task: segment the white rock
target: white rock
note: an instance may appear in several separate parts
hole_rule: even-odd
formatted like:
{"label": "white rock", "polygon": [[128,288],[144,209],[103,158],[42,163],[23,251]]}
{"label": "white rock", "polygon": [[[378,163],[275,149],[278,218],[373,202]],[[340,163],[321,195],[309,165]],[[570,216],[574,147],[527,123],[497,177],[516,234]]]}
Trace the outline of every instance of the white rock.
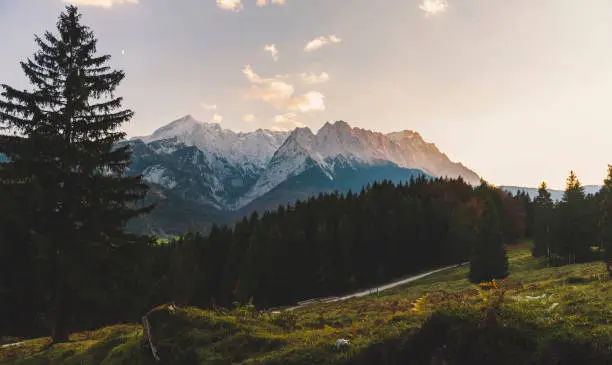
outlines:
{"label": "white rock", "polygon": [[337,350],[338,349],[345,348],[349,346],[350,342],[349,340],[343,339],[337,339],[335,345]]}

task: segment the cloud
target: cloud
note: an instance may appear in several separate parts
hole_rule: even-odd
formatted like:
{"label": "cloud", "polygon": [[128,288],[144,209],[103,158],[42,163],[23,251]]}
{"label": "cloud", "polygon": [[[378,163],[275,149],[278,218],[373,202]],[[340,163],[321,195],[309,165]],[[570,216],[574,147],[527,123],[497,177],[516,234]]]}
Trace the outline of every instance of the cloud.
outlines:
{"label": "cloud", "polygon": [[220,115],[216,113],[214,113],[210,122],[214,123],[219,124],[223,121],[223,117]]}
{"label": "cloud", "polygon": [[290,100],[295,91],[293,86],[276,78],[263,78],[255,73],[250,65],[246,65],[242,70],[246,77],[252,84],[251,88],[247,94],[248,97],[264,101],[271,104],[277,108],[281,108],[289,100]]}
{"label": "cloud", "polygon": [[248,122],[252,122],[256,120],[256,119],[255,115],[251,114],[245,114],[242,119],[243,121]]}
{"label": "cloud", "polygon": [[325,72],[320,73],[322,74],[317,75],[313,73],[308,74],[304,73],[300,74],[302,81],[308,84],[315,84],[324,83],[328,81],[329,81],[330,77],[328,76],[330,75]]}
{"label": "cloud", "polygon": [[284,5],[286,1],[287,0],[257,0],[257,5],[261,7],[267,6],[269,4]]}
{"label": "cloud", "polygon": [[436,14],[445,12],[449,6],[447,0],[423,0],[423,3],[419,5],[419,8],[425,12],[427,16],[436,15]]}
{"label": "cloud", "polygon": [[246,65],[242,71],[251,83],[251,89],[247,92],[246,96],[250,98],[263,101],[278,109],[286,108],[293,111],[305,112],[325,109],[324,100],[324,95],[316,91],[312,91],[300,96],[294,96],[295,92],[294,86],[279,79],[284,76],[277,76],[273,78],[264,78],[255,73],[250,65]]}
{"label": "cloud", "polygon": [[216,0],[217,7],[224,10],[230,10],[238,12],[239,11],[243,10],[243,5],[241,0]]}
{"label": "cloud", "polygon": [[283,123],[289,121],[294,121],[297,116],[295,113],[287,113],[280,115],[276,115],[274,118],[274,122],[277,123]]}
{"label": "cloud", "polygon": [[271,45],[266,44],[264,48],[265,51],[270,53],[271,54],[274,61],[278,61],[278,49],[277,49],[275,44],[271,44]]}
{"label": "cloud", "polygon": [[306,44],[305,48],[304,49],[305,52],[310,52],[318,49],[324,46],[324,45],[331,44],[339,43],[343,40],[334,35],[330,35],[328,36],[321,36],[312,40]]}
{"label": "cloud", "polygon": [[246,65],[242,70],[242,71],[250,82],[255,83],[265,83],[266,81],[254,72],[251,65]]}
{"label": "cloud", "polygon": [[97,6],[106,8],[110,8],[114,5],[118,5],[126,3],[137,4],[139,3],[139,0],[63,0],[64,3],[70,3],[74,5],[93,6]]}
{"label": "cloud", "polygon": [[325,110],[324,96],[322,93],[315,91],[311,91],[302,96],[291,99],[288,104],[288,108],[291,110],[299,111],[303,113],[311,111],[320,110]]}
{"label": "cloud", "polygon": [[269,129],[273,131],[285,131],[292,130],[299,127],[305,127],[304,124],[296,120],[297,116],[295,113],[286,113],[284,114],[274,116],[273,125]]}
{"label": "cloud", "polygon": [[200,106],[204,109],[208,111],[212,111],[217,110],[217,105],[213,104],[200,103]]}
{"label": "cloud", "polygon": [[294,93],[294,88],[292,85],[279,81],[272,82],[260,85],[253,85],[247,95],[248,96],[253,99],[258,99],[268,103],[279,109],[286,105]]}

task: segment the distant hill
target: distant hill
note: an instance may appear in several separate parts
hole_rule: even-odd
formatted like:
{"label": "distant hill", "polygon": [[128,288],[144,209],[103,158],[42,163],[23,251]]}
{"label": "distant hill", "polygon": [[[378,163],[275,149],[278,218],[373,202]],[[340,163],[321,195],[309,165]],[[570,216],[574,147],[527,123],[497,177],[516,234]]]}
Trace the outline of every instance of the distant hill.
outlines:
{"label": "distant hill", "polygon": [[[499,188],[503,190],[507,191],[514,195],[519,191],[523,191],[527,193],[531,199],[533,199],[538,196],[538,188],[521,187],[509,186],[500,186]],[[562,190],[546,189],[551,195],[551,199],[556,202],[561,200],[563,196],[564,191]],[[594,194],[598,192],[601,188],[601,186],[595,185],[585,185],[584,188],[586,194]]]}

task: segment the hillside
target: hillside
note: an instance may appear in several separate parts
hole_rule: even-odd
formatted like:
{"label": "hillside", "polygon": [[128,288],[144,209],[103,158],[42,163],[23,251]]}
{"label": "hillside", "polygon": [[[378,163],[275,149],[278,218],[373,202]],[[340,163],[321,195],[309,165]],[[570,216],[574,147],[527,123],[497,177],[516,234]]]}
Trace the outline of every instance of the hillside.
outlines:
{"label": "hillside", "polygon": [[[142,342],[143,330],[140,325],[120,325],[72,335],[71,342],[48,347],[50,340],[45,338],[27,341],[22,345],[0,350],[0,362],[13,365],[126,364],[383,364],[402,364],[409,360],[415,364],[609,364],[612,349],[612,281],[604,275],[605,270],[602,262],[549,268],[532,258],[526,246],[509,246],[511,276],[499,289],[484,291],[466,280],[467,267],[455,268],[380,294],[336,303],[316,304],[292,312],[257,314],[244,307],[229,311],[210,311],[193,308],[171,308],[162,305],[150,314],[151,334],[162,362],[155,362],[146,343]],[[486,308],[503,291],[504,295],[494,321],[490,315],[485,319]],[[333,345],[337,338],[349,338],[351,342],[347,350],[336,350]]]}

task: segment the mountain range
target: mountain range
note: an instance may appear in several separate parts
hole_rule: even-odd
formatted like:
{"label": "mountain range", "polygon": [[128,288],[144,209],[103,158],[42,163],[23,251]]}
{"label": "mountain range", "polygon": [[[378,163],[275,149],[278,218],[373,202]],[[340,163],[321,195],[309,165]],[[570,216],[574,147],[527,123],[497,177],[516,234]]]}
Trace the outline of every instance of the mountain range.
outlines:
{"label": "mountain range", "polygon": [[308,128],[299,128],[283,132],[259,129],[252,132],[234,132],[214,123],[203,123],[188,115],[156,130],[149,136],[136,137],[121,143],[130,143],[134,152],[129,174],[142,174],[153,189],[148,200],[157,202],[157,207],[147,218],[132,224],[133,229],[153,231],[158,234],[178,234],[190,228],[206,231],[212,222],[229,223],[255,211],[261,212],[308,198],[319,193],[335,191],[345,192],[349,190],[358,191],[367,184],[385,179],[398,182],[422,175],[430,177],[461,177],[470,184],[479,184],[480,176],[460,163],[453,162],[432,143],[427,142],[416,132],[408,130],[386,134],[353,127],[343,121],[327,123],[315,133]]}
{"label": "mountain range", "polygon": [[[297,128],[291,131],[273,131],[261,129],[246,133],[228,130],[215,123],[202,123],[188,115],[155,130],[150,136],[135,137],[119,144],[131,144],[134,154],[127,174],[134,175],[142,174],[152,188],[146,202],[158,204],[151,214],[130,223],[130,229],[164,235],[180,234],[191,228],[205,233],[213,223],[231,223],[255,211],[262,212],[325,192],[359,190],[369,183],[385,179],[395,182],[406,181],[416,176],[439,177],[461,177],[470,184],[478,185],[481,177],[460,163],[453,162],[432,143],[425,142],[418,132],[407,130],[386,134],[353,127],[343,121],[327,123],[314,134],[309,128]],[[538,194],[538,188],[499,186],[512,195],[524,190],[533,200]],[[560,201],[564,191],[549,189],[553,201]],[[600,185],[585,185],[585,193],[594,194],[600,190]],[[0,162],[7,161],[6,156],[0,153]]]}

